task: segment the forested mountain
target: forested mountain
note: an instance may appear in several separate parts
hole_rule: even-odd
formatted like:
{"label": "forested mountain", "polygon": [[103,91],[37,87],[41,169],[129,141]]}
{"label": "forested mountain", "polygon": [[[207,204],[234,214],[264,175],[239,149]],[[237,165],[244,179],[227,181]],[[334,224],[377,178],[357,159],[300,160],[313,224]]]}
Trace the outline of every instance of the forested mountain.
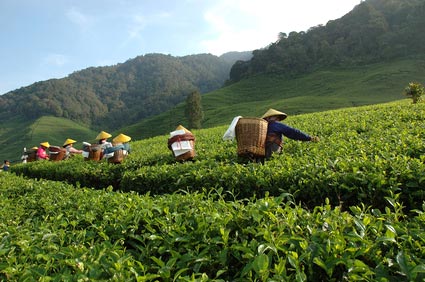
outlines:
{"label": "forested mountain", "polygon": [[233,52],[228,55],[224,54],[223,58],[208,54],[193,55],[181,57],[159,54],[149,54],[135,58],[114,66],[90,68],[76,72],[63,79],[55,79],[35,83],[0,96],[0,117],[4,118],[16,115],[21,115],[29,119],[35,119],[42,116],[49,115],[66,118],[92,126],[105,126],[110,130],[161,112],[169,109],[182,100],[194,90],[198,90],[202,93],[208,92],[221,87],[228,77],[231,66],[236,60],[249,59],[250,52]]}
{"label": "forested mountain", "polygon": [[419,54],[425,54],[425,0],[368,0],[362,2],[342,18],[328,22],[325,26],[321,25],[310,28],[307,32],[280,33],[278,41],[263,49],[254,51],[252,59],[248,61],[239,61],[232,67],[230,75],[230,82],[235,82],[248,77],[262,73],[276,73],[291,76],[308,73],[324,67],[335,66],[350,67]]}

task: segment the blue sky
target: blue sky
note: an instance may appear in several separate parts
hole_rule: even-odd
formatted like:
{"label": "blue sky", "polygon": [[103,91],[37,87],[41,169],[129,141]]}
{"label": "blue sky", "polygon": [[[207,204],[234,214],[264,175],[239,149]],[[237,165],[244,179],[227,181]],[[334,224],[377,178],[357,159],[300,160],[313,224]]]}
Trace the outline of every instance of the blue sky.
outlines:
{"label": "blue sky", "polygon": [[341,17],[353,9],[361,0],[172,0],[0,0],[0,94],[41,81],[53,78],[61,78],[87,67],[113,65],[144,54],[159,53],[181,56],[204,53],[219,55],[231,51],[246,51],[262,48],[277,40],[278,32],[305,31],[309,28]]}

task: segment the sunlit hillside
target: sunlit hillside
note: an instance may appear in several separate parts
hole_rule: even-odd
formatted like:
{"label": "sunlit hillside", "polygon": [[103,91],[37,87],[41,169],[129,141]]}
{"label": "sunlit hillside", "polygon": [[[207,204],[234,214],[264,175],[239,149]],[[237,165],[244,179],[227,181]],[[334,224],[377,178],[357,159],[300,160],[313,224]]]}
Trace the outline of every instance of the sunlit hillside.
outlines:
{"label": "sunlit hillside", "polygon": [[[404,99],[403,92],[409,82],[414,81],[425,84],[425,58],[414,58],[389,62],[385,62],[354,68],[336,68],[320,70],[310,74],[304,75],[291,79],[279,76],[257,76],[234,84],[209,93],[202,96],[202,104],[205,116],[203,123],[203,128],[207,128],[230,123],[233,117],[238,115],[247,116],[260,116],[270,108],[275,108],[285,112],[289,115],[295,115],[305,113],[319,112],[328,110],[355,106],[375,104]],[[138,139],[165,134],[180,124],[187,125],[187,120],[184,114],[185,103],[181,103],[172,110],[160,114],[154,117],[142,120],[142,122],[120,129]]]}
{"label": "sunlit hillside", "polygon": [[18,118],[14,119],[10,122],[3,122],[0,128],[0,134],[2,138],[0,141],[0,155],[1,159],[8,159],[13,162],[19,162],[25,147],[28,149],[35,146],[39,146],[39,143],[47,141],[52,145],[57,146],[62,146],[64,142],[67,138],[71,138],[80,142],[75,146],[81,149],[81,141],[92,141],[96,137],[97,133],[83,125],[76,123],[64,118],[60,118],[49,116],[45,116],[35,120],[29,120],[22,118]]}

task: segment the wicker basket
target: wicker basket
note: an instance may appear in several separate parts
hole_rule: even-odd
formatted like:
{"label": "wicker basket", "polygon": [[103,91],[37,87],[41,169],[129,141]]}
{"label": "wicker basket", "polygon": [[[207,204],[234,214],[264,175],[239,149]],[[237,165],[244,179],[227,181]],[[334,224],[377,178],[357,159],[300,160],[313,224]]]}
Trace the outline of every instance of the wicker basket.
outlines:
{"label": "wicker basket", "polygon": [[83,158],[87,161],[88,160],[92,160],[97,161],[101,160],[102,156],[102,149],[100,145],[98,144],[92,144],[92,145],[85,147],[84,150],[89,153],[87,158]]}
{"label": "wicker basket", "polygon": [[32,162],[37,160],[36,154],[37,152],[38,151],[33,149],[29,151],[27,155],[28,156],[27,158],[27,162]]}
{"label": "wicker basket", "polygon": [[124,153],[122,149],[118,149],[120,150],[115,151],[112,157],[108,158],[108,162],[110,163],[119,164],[124,160]]}
{"label": "wicker basket", "polygon": [[[185,134],[173,136],[173,137],[168,139],[168,147],[171,151],[175,157],[177,161],[182,161],[191,160],[196,156],[195,147],[195,138],[193,134],[191,133],[185,133]],[[175,142],[179,142],[180,141],[186,141],[190,142],[190,145],[192,149],[187,152],[177,156],[176,157],[175,153],[172,148],[172,144]]]}
{"label": "wicker basket", "polygon": [[237,152],[239,156],[250,157],[265,157],[265,147],[268,123],[264,119],[258,118],[240,118],[235,128],[237,143]]}
{"label": "wicker basket", "polygon": [[59,161],[63,160],[66,154],[66,149],[56,146],[50,146],[49,149],[49,160],[54,161]]}

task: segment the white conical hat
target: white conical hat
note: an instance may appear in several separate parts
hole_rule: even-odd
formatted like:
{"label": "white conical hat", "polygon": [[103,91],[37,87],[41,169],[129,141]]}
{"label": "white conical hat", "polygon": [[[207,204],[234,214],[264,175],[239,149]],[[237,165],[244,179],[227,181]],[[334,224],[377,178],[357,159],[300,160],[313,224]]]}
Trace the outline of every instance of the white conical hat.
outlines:
{"label": "white conical hat", "polygon": [[277,116],[279,119],[280,120],[284,120],[287,116],[287,114],[276,110],[274,109],[270,109],[261,117],[264,118],[265,118],[273,116]]}

